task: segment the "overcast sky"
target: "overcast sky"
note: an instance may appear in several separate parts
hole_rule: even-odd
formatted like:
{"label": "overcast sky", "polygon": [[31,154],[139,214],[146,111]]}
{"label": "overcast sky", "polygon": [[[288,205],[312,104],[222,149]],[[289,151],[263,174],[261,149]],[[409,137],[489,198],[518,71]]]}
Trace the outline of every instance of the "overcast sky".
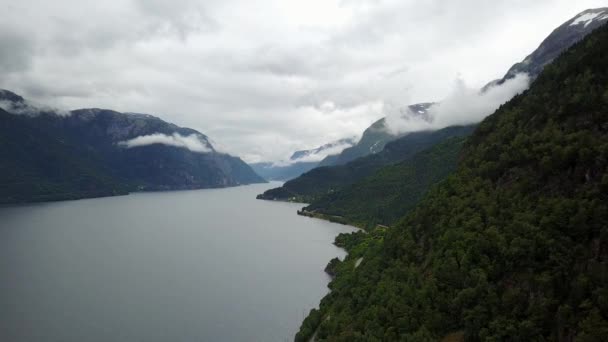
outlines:
{"label": "overcast sky", "polygon": [[283,159],[297,149],[314,147],[339,138],[360,134],[370,123],[383,116],[383,107],[441,100],[449,94],[455,83],[476,87],[503,76],[508,68],[534,50],[553,29],[585,9],[606,6],[608,1],[580,0],[404,0],[394,1],[372,0],[170,0],[52,0],[0,0],[0,87],[14,91],[34,101],[64,109],[99,107],[121,111],[150,113],[182,126],[192,127],[206,134],[220,147],[249,161]]}

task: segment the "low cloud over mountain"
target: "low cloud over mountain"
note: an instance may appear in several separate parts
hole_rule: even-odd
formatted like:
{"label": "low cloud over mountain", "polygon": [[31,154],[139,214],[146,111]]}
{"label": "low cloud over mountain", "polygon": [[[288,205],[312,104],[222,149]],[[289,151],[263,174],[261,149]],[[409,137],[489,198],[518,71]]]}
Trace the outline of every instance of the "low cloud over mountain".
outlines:
{"label": "low cloud over mountain", "polygon": [[195,134],[185,136],[178,133],[171,134],[173,135],[159,134],[154,134],[141,136],[125,141],[118,142],[118,145],[128,148],[159,144],[178,147],[187,149],[193,152],[206,153],[213,151],[207,143],[201,140],[199,136]]}
{"label": "low cloud over mountain", "polygon": [[467,125],[479,122],[492,113],[501,105],[528,88],[530,80],[527,74],[519,74],[499,85],[493,85],[483,90],[468,87],[462,79],[458,79],[448,97],[437,103],[431,105],[423,116],[412,113],[410,108],[406,106],[397,108],[388,108],[385,124],[387,131],[392,134],[397,135],[409,132],[438,129],[454,125]]}
{"label": "low cloud over mountain", "polygon": [[[389,103],[409,104],[438,101],[449,96],[453,78],[460,74],[470,88],[480,88],[489,80],[499,78],[514,61],[521,60],[554,28],[580,11],[605,5],[605,1],[595,0],[482,1],[345,0],[247,1],[243,0],[103,1],[91,6],[76,0],[37,1],[23,0],[5,3],[0,14],[0,88],[11,89],[38,103],[66,109],[100,107],[125,112],[139,111],[154,114],[168,121],[202,131],[222,143],[230,153],[242,156],[248,161],[279,161],[292,151],[363,133],[365,128],[383,116],[383,105]],[[590,19],[583,16],[576,25],[585,26]]]}

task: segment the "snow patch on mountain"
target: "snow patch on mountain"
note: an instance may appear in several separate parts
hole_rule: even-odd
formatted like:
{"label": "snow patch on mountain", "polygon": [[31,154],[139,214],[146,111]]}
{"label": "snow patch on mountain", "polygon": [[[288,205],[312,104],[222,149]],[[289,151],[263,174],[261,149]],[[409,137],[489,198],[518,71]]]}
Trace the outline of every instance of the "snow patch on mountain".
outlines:
{"label": "snow patch on mountain", "polygon": [[601,20],[608,19],[608,15],[605,15],[606,11],[602,10],[603,11],[593,12],[584,12],[574,19],[570,26],[576,26],[584,23],[584,27],[586,27],[590,24],[595,20],[597,19]]}

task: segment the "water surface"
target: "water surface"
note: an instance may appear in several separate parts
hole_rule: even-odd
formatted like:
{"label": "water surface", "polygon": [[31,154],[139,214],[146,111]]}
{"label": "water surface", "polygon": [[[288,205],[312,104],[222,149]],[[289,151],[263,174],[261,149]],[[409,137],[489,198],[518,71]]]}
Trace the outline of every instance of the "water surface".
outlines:
{"label": "water surface", "polygon": [[129,196],[38,204],[0,209],[0,341],[24,342],[49,341],[75,342],[86,341],[291,341],[303,318],[311,308],[316,307],[327,290],[328,277],[322,270],[331,258],[345,254],[331,243],[339,232],[351,231],[349,227],[299,216],[295,212],[302,205],[255,200],[255,195],[277,184],[263,184],[226,189],[134,194]]}

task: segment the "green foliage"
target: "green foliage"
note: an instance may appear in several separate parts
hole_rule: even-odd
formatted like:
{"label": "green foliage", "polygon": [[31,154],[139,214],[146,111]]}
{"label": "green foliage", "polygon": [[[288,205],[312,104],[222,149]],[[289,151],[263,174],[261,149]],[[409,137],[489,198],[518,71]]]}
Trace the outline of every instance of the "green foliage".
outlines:
{"label": "green foliage", "polygon": [[[138,190],[169,190],[207,188],[263,182],[241,159],[218,153],[197,153],[181,148],[156,144],[134,148],[122,148],[117,143],[139,136],[157,133],[186,135],[199,133],[191,129],[181,128],[150,116],[119,113],[107,110],[77,110],[66,116],[43,112],[39,112],[35,115],[19,115],[0,110],[0,203],[6,203],[59,200],[116,195]],[[0,95],[5,96],[8,92],[0,90]]]}
{"label": "green foliage", "polygon": [[356,159],[344,165],[318,167],[294,179],[287,182],[281,187],[269,190],[257,197],[260,199],[298,201],[305,203],[310,203],[326,195],[331,194],[364,178],[369,176],[383,167],[409,159],[418,153],[450,137],[470,135],[475,126],[453,126],[436,131],[428,131],[411,133],[387,144],[381,152]]}
{"label": "green foliage", "polygon": [[[384,232],[373,230],[370,234],[347,237],[340,240],[353,254],[336,266],[337,276],[330,285],[332,292],[322,300],[316,339],[330,341],[428,341],[461,334],[467,341],[605,341],[608,333],[608,103],[604,98],[608,85],[608,27],[604,26],[567,51],[545,70],[527,92],[515,98],[485,120],[465,143],[456,172],[434,188],[398,224]],[[364,261],[356,268],[346,266],[361,255]]]}
{"label": "green foliage", "polygon": [[409,210],[419,202],[431,186],[446,178],[449,174],[455,170],[459,153],[465,139],[464,137],[453,137],[426,150],[417,154],[413,157],[397,164],[384,167],[373,174],[353,184],[335,192],[324,196],[314,201],[303,210],[331,217],[341,217],[344,222],[366,229],[371,229],[378,225],[392,225]]}
{"label": "green foliage", "polygon": [[135,189],[131,183],[114,177],[110,171],[101,161],[100,156],[77,144],[70,144],[48,130],[33,123],[32,119],[25,116],[10,114],[0,109],[0,203],[7,203],[41,201],[63,200],[123,194]]}

